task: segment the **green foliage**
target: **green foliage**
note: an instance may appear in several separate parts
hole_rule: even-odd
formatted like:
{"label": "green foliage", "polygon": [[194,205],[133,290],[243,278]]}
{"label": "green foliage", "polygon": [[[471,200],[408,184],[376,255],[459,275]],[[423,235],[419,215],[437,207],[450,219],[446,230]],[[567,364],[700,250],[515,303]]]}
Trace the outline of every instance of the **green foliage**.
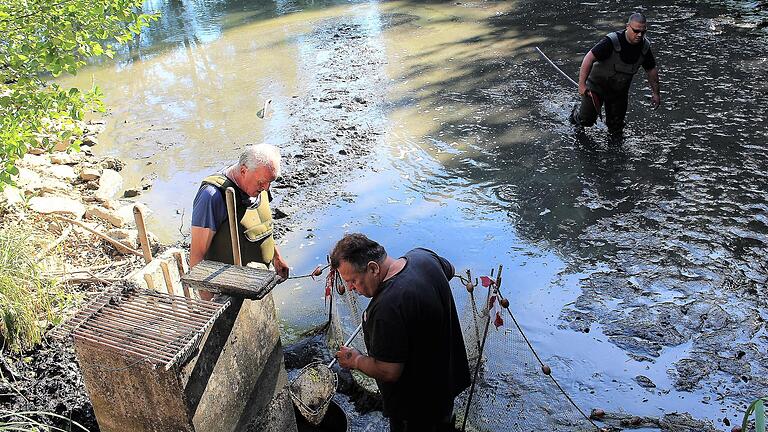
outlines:
{"label": "green foliage", "polygon": [[87,109],[102,110],[101,95],[96,87],[85,93],[75,88],[67,89],[46,81],[51,76],[56,77],[63,73],[76,74],[89,58],[104,55],[112,57],[114,53],[113,43],[127,43],[157,16],[141,13],[142,0],[0,0],[0,189],[16,174],[15,161],[26,153],[29,147],[38,145],[50,149],[59,140],[80,144],[71,138],[81,133],[77,126]]}
{"label": "green foliage", "polygon": [[763,397],[755,400],[749,406],[744,415],[742,425],[742,430],[747,432],[749,423],[750,416],[754,413],[755,421],[755,432],[766,432],[766,427],[765,404],[768,403],[768,397]]}
{"label": "green foliage", "polygon": [[31,232],[27,229],[15,227],[0,230],[0,339],[5,347],[13,351],[19,352],[32,347],[41,341],[44,332],[49,325],[55,325],[61,323],[63,311],[71,307],[75,299],[52,280],[43,276],[40,267],[34,260],[35,253],[39,250],[31,239]]}
{"label": "green foliage", "polygon": [[[83,431],[88,432],[88,430],[77,422],[71,421],[64,417],[54,413],[36,411],[14,412],[4,410],[0,410],[0,432],[8,431],[51,432]],[[47,418],[65,420],[70,422],[70,426],[67,430],[45,424],[47,423],[41,420]]]}

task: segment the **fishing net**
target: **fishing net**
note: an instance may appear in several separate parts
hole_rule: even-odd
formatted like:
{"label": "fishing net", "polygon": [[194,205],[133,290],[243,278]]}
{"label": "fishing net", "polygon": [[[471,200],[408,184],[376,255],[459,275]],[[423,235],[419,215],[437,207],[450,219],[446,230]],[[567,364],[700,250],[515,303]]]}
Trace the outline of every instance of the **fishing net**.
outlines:
{"label": "fishing net", "polygon": [[524,431],[593,432],[599,430],[570,399],[532,349],[510,311],[509,304],[500,293],[501,278],[494,279],[482,277],[480,287],[468,272],[462,282],[472,282],[472,291],[458,287],[453,290],[453,296],[460,311],[460,320],[470,365],[470,373],[474,375],[477,367],[477,376],[470,402],[470,388],[463,392],[456,400],[457,429],[461,430],[466,412],[465,431]]}
{"label": "fishing net", "polygon": [[[337,272],[331,271],[326,281],[326,297],[329,301],[330,313],[330,330],[328,334],[328,346],[332,353],[336,352],[362,322],[361,306],[359,305],[360,297],[356,292],[346,289]],[[378,394],[378,388],[375,380],[356,370],[352,370],[351,374],[356,384],[364,391],[371,394]],[[361,331],[349,342],[348,346],[353,347],[363,354],[367,354],[363,334]]]}
{"label": "fishing net", "polygon": [[296,407],[304,418],[311,424],[316,425],[321,423],[328,408],[331,399],[335,393],[338,382],[338,377],[328,366],[320,362],[315,362],[309,364],[303,368],[289,386],[289,391],[292,399]]}
{"label": "fishing net", "polygon": [[[453,282],[453,295],[458,309],[472,376],[477,372],[473,391],[467,389],[457,397],[455,408],[457,430],[484,432],[519,432],[546,431],[571,432],[594,432],[600,430],[572,401],[537,355],[521,330],[502,295],[500,274],[496,279],[483,277],[473,282],[468,271],[467,276],[461,278],[464,286]],[[330,316],[329,346],[333,353],[361,322],[362,300],[356,292],[347,290],[334,271],[326,280],[326,296],[329,300]],[[357,371],[352,371],[353,379],[363,389],[374,394],[379,392],[374,380]],[[362,331],[348,344],[366,354]],[[464,289],[471,282],[472,290]]]}

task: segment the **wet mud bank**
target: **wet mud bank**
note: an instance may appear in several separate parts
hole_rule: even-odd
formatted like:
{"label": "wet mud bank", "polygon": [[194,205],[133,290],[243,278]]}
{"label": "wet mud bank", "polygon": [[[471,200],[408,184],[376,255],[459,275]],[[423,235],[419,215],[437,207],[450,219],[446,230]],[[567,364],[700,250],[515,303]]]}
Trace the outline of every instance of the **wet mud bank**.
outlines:
{"label": "wet mud bank", "polygon": [[313,222],[302,219],[308,209],[316,208],[340,197],[351,203],[356,198],[342,188],[350,173],[361,170],[373,170],[369,158],[385,131],[384,118],[378,111],[383,99],[384,75],[382,69],[385,61],[383,52],[371,30],[361,23],[334,18],[319,25],[310,33],[299,37],[306,38],[312,53],[306,56],[315,62],[301,66],[312,72],[300,95],[294,96],[290,103],[290,139],[288,145],[282,149],[284,165],[282,178],[274,183],[275,195],[280,199],[279,210],[284,216],[275,225],[278,236],[290,230],[305,228]]}
{"label": "wet mud bank", "polygon": [[[290,101],[290,143],[283,150],[283,177],[273,185],[279,203],[275,210],[277,238],[292,230],[311,229],[311,222],[303,219],[304,210],[341,197],[352,201],[354,196],[346,196],[341,186],[350,172],[371,168],[367,157],[372,153],[380,136],[384,133],[381,116],[374,113],[382,100],[383,54],[374,42],[374,36],[362,24],[335,18],[324,23],[305,36],[310,42],[318,63],[303,65],[314,72],[313,79],[305,83],[306,88]],[[43,411],[57,414],[63,418],[39,417],[41,423],[77,430],[69,421],[76,422],[93,432],[99,430],[71,344],[50,342],[31,352],[1,358],[0,368],[5,378],[0,385],[0,405],[11,411]],[[341,386],[337,401],[345,410],[366,413],[380,408],[380,401],[363,393],[356,388],[348,371],[339,371]],[[316,336],[300,341],[298,345],[285,351],[288,368],[300,368],[313,359],[326,359],[328,350],[323,340]],[[371,422],[358,415],[351,420],[364,425]],[[85,290],[95,289],[86,285]]]}

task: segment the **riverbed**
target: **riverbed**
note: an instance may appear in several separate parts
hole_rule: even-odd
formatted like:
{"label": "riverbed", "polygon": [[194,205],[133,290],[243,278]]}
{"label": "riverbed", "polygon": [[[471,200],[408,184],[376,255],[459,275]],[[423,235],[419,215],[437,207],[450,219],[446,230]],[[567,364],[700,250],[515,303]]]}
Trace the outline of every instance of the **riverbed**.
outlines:
{"label": "riverbed", "polygon": [[[676,411],[711,421],[721,431],[737,421],[747,402],[767,389],[765,270],[768,220],[766,139],[768,135],[768,13],[764,2],[649,2],[643,7],[661,76],[662,107],[650,110],[650,92],[642,72],[634,80],[624,141],[609,141],[604,124],[580,133],[566,121],[576,90],[535,53],[537,45],[575,79],[582,56],[603,34],[620,27],[636,5],[630,2],[337,2],[147,1],[145,9],[162,11],[162,17],[111,62],[93,65],[72,82],[84,87],[94,82],[106,93],[107,127],[96,150],[127,161],[123,174],[130,187],[153,177],[153,186],[137,198],[154,210],[147,225],[166,242],[188,241],[191,202],[201,178],[233,161],[245,145],[266,140],[283,148],[285,177],[274,185],[281,248],[295,275],[309,273],[344,232],[361,231],[382,242],[393,256],[423,245],[450,259],[459,270],[481,275],[503,264],[505,292],[526,335],[574,401],[585,411],[595,408],[654,417]],[[284,283],[274,293],[286,342],[326,318],[322,283],[303,279]],[[264,119],[255,115],[271,99]]]}

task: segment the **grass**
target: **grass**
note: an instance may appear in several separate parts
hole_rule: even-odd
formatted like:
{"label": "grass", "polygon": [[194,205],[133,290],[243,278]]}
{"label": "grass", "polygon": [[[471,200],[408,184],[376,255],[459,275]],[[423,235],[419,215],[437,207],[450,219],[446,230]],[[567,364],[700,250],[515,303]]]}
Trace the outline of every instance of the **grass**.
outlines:
{"label": "grass", "polygon": [[35,241],[31,229],[16,226],[0,229],[0,337],[4,349],[19,353],[32,348],[41,342],[44,333],[49,326],[61,323],[63,311],[73,304],[74,297],[52,279],[43,276],[42,266],[33,259],[39,248]]}
{"label": "grass", "polygon": [[[0,432],[10,431],[49,432],[58,431],[56,432],[83,431],[88,432],[88,430],[77,422],[71,421],[64,417],[57,414],[39,411],[35,411],[13,412],[4,410],[0,410]],[[45,422],[41,420],[36,420],[39,418],[43,419],[48,418],[53,420],[57,419],[70,421],[68,429],[64,429],[49,425]]]}

